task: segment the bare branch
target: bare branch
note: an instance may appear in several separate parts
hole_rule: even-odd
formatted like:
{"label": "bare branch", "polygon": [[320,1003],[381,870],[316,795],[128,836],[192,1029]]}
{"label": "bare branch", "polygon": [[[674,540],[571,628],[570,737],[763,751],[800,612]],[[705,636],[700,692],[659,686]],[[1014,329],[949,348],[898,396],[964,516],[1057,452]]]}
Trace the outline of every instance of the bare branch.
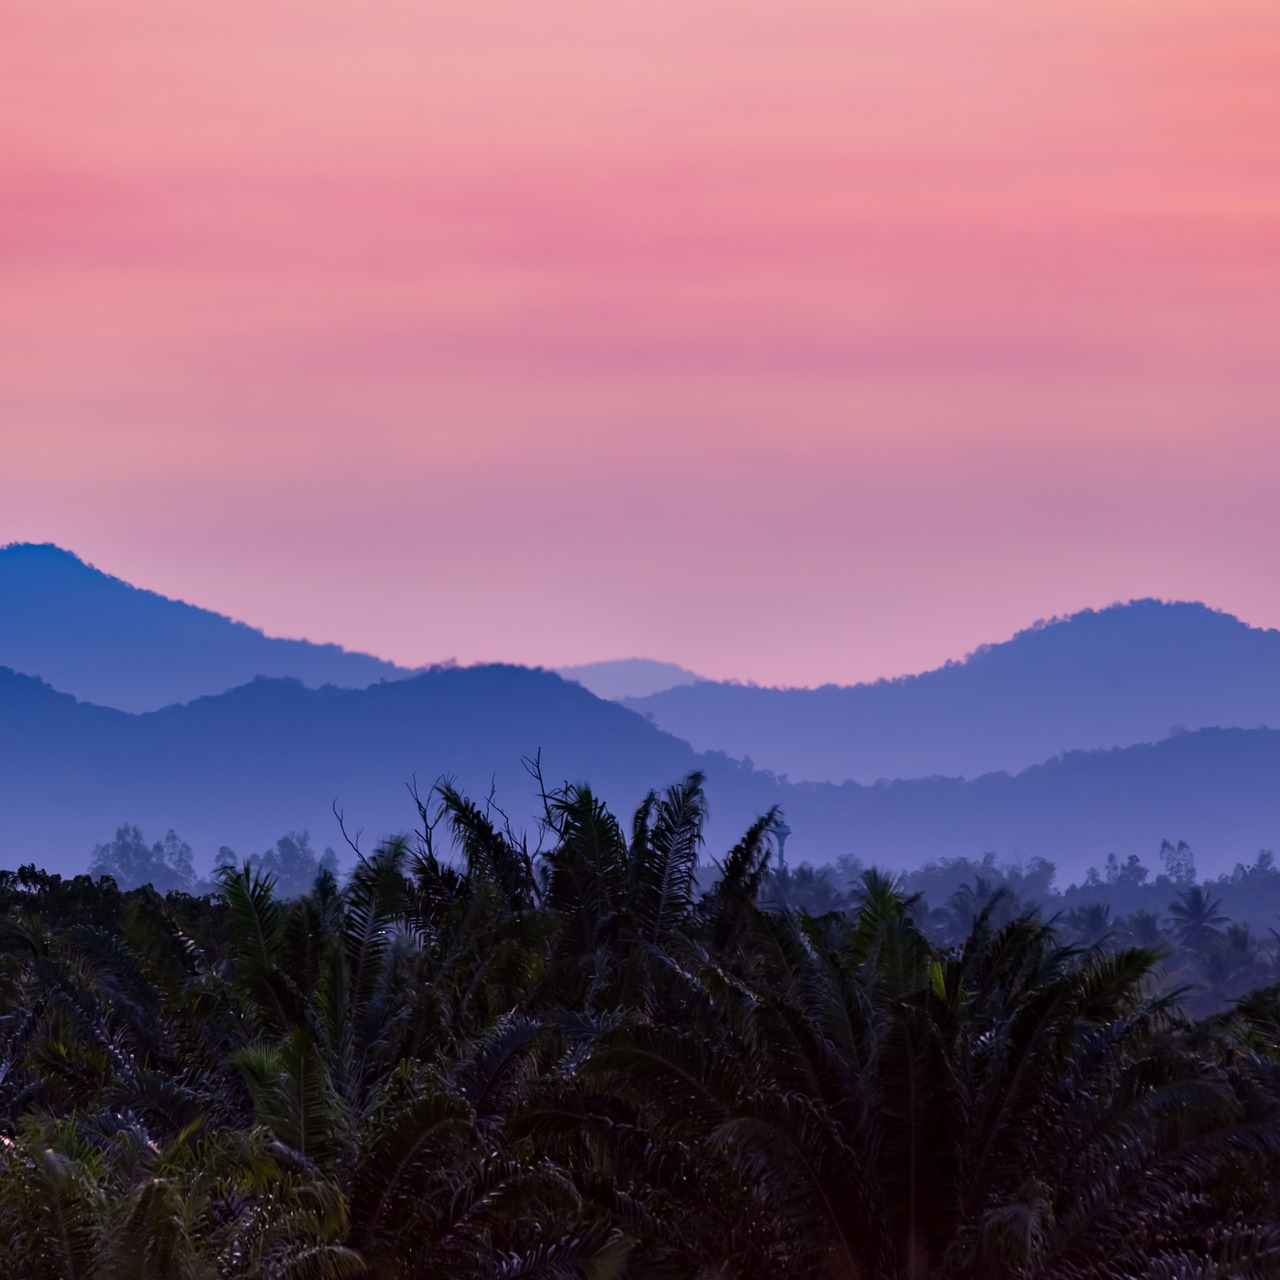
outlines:
{"label": "bare branch", "polygon": [[435,857],[434,834],[435,829],[443,817],[443,809],[438,809],[434,817],[430,814],[429,805],[433,796],[440,790],[444,775],[440,776],[432,785],[425,799],[421,796],[416,773],[406,785],[418,811],[423,829],[416,834],[419,841],[421,854],[428,857]]}
{"label": "bare branch", "polygon": [[346,829],[344,811],[338,809],[336,797],[332,803],[332,810],[337,821],[344,840],[357,856],[362,860],[364,856],[357,843],[363,834],[363,828],[357,830],[353,839]]}
{"label": "bare branch", "polygon": [[540,747],[532,757],[522,757],[522,764],[528,774],[536,784],[543,811],[539,823],[539,836],[537,850],[538,855],[542,852],[544,835],[549,832],[558,837],[559,831],[551,805],[551,794],[546,787],[541,758]]}

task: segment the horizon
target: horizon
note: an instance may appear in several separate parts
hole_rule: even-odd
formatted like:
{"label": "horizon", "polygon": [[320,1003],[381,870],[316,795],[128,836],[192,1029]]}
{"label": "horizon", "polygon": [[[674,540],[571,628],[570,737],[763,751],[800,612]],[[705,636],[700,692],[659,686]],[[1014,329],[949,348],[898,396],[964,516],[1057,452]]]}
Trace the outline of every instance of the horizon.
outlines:
{"label": "horizon", "polygon": [[1034,619],[1003,637],[983,641],[958,656],[950,656],[932,667],[874,676],[855,681],[822,680],[811,684],[772,684],[733,675],[715,677],[692,671],[681,658],[656,657],[647,653],[591,659],[573,663],[527,663],[508,658],[482,658],[467,662],[454,655],[424,658],[406,663],[374,650],[353,650],[325,637],[272,634],[253,620],[224,614],[198,601],[162,593],[144,583],[132,582],[73,549],[51,542],[15,541],[0,543],[0,554],[13,550],[53,551],[71,559],[87,569],[132,589],[219,616],[227,621],[259,632],[267,638],[337,647],[348,653],[362,654],[412,670],[453,665],[468,667],[511,664],[560,674],[567,668],[634,662],[648,662],[679,667],[702,679],[739,686],[783,690],[807,690],[910,679],[951,666],[964,664],[989,649],[1012,642],[1024,635],[1084,616],[1145,604],[1199,608],[1240,623],[1252,630],[1271,631],[1278,628],[1261,626],[1206,601],[1166,599],[1150,596],[1142,596]]}
{"label": "horizon", "polygon": [[567,0],[531,12],[273,0],[249,8],[127,0],[111,8],[21,0],[6,7],[0,143],[0,287],[9,303],[0,314],[0,536],[76,545],[123,576],[282,635],[317,636],[408,664],[431,654],[563,666],[634,652],[765,684],[843,683],[930,668],[1037,618],[1140,596],[1203,600],[1264,626],[1280,626],[1280,440],[1274,426],[1280,293],[1280,10],[1259,0],[1181,0],[1161,5],[1054,0],[1024,11],[986,0],[960,14],[939,0],[620,2],[605,9]]}

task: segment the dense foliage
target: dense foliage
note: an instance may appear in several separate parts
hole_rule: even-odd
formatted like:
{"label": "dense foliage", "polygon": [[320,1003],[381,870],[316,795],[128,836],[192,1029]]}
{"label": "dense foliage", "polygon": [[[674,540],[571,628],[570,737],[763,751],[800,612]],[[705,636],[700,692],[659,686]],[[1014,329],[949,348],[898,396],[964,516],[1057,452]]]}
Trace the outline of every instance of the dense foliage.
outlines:
{"label": "dense foliage", "polygon": [[[1138,946],[1159,952],[1159,981],[1165,990],[1178,992],[1183,1009],[1200,1016],[1220,1011],[1253,990],[1280,981],[1280,937],[1271,926],[1280,919],[1280,871],[1271,852],[1263,849],[1251,865],[1237,864],[1232,872],[1198,882],[1192,852],[1185,843],[1165,841],[1159,853],[1164,870],[1156,876],[1133,854],[1122,863],[1113,853],[1102,871],[1092,867],[1081,883],[1056,888],[1056,867],[1045,858],[1003,863],[990,853],[979,859],[957,857],[933,861],[901,873],[898,887],[913,898],[913,915],[930,940],[941,946],[959,946],[982,911],[998,926],[1031,911],[1053,922],[1058,939],[1080,948]],[[844,857],[822,868],[804,864],[787,871],[777,883],[778,894],[791,908],[819,914],[855,906],[865,868],[854,858]]]}
{"label": "dense foliage", "polygon": [[0,875],[0,1262],[19,1277],[749,1277],[873,1279],[1280,1276],[1280,1005],[1270,989],[1207,1021],[1190,1021],[1156,979],[1157,951],[1070,945],[1054,926],[996,896],[951,919],[952,937],[898,883],[864,871],[845,909],[818,916],[793,908],[768,869],[774,813],[761,816],[701,890],[697,872],[706,802],[697,776],[643,802],[627,830],[583,787],[551,793],[539,848],[513,835],[498,812],[442,787],[415,842],[394,842],[361,859],[345,886],[323,867],[308,894],[284,900],[263,866],[223,867],[215,895],[121,891],[111,879],[65,881],[30,870]]}

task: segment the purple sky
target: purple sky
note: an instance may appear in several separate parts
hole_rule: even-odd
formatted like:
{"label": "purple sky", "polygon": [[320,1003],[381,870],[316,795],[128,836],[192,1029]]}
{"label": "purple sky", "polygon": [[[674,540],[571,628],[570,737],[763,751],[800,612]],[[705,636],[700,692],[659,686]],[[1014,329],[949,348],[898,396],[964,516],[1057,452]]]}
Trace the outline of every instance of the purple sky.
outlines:
{"label": "purple sky", "polygon": [[453,656],[556,664],[642,654],[759,682],[847,681],[929,667],[1044,616],[1143,595],[1201,599],[1263,625],[1280,625],[1280,14],[1272,0],[1047,0],[1035,5],[934,0],[551,0],[540,6],[279,0],[232,6],[207,0],[12,0],[0,26],[0,540],[55,540],[115,574],[286,634],[336,640],[411,664]]}

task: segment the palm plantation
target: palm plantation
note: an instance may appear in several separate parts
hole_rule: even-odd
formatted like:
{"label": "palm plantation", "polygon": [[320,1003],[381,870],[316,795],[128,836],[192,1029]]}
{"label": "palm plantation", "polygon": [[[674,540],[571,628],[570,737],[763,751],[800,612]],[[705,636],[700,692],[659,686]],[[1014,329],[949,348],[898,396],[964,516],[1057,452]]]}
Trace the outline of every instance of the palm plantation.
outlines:
{"label": "palm plantation", "polygon": [[[814,916],[792,908],[768,869],[775,813],[765,814],[722,859],[714,885],[697,884],[706,799],[698,776],[645,799],[625,826],[584,786],[549,793],[540,850],[446,785],[423,810],[420,836],[364,857],[345,886],[325,871],[307,896],[283,902],[265,874],[227,867],[217,896],[202,900],[27,873],[0,882],[6,916],[0,978],[0,1259],[15,1277],[780,1277],[873,1280],[1280,1275],[1280,1011],[1267,990],[1208,1022],[1189,1022],[1155,983],[1155,950],[1068,946],[1052,927],[980,890],[966,898],[954,938],[931,942],[920,905],[884,875],[865,873],[847,910]],[[1220,935],[1212,903],[1188,903],[1183,923],[1228,966],[1249,954],[1250,940]]]}

